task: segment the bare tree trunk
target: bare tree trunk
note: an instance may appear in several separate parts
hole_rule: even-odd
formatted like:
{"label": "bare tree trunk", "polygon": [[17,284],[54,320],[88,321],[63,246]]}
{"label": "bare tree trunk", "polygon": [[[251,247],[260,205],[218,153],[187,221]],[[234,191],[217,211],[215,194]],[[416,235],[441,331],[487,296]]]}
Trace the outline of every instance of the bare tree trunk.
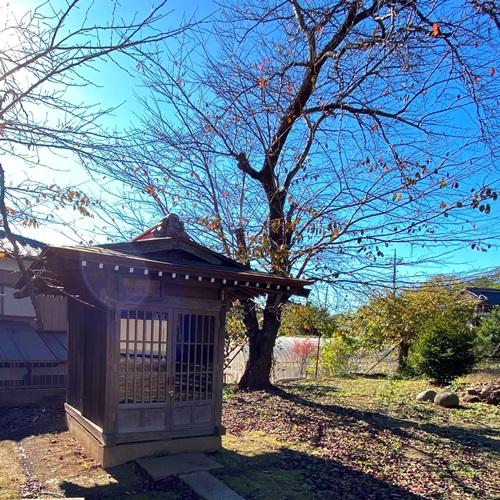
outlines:
{"label": "bare tree trunk", "polygon": [[2,224],[7,238],[12,245],[13,249],[12,253],[14,258],[25,281],[29,296],[34,309],[36,325],[37,330],[44,330],[44,326],[34,285],[22,258],[17,241],[9,226],[7,208],[5,205],[5,173],[2,164],[0,164],[0,212],[2,219]]}
{"label": "bare tree trunk", "polygon": [[409,353],[409,343],[404,340],[402,340],[399,345],[398,356],[398,371],[401,372],[405,370],[407,366],[408,359]]}
{"label": "bare tree trunk", "polygon": [[275,300],[271,297],[267,301],[263,314],[263,320],[262,327],[259,326],[255,309],[255,303],[249,300],[244,303],[245,315],[244,321],[247,329],[249,348],[249,358],[247,362],[245,370],[238,384],[239,388],[245,390],[265,390],[271,388],[272,384],[270,380],[274,347],[280,323],[280,312],[271,307],[271,302]]}

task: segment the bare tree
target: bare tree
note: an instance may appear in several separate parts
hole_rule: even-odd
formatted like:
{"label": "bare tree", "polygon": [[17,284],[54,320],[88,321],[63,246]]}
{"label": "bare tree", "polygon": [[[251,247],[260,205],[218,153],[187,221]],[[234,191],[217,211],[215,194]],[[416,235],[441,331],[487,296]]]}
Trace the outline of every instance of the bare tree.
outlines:
{"label": "bare tree", "polygon": [[[143,66],[150,50],[154,52],[156,44],[181,32],[183,28],[168,30],[166,26],[166,1],[162,1],[141,17],[138,13],[127,14],[122,12],[119,2],[113,0],[105,7],[86,0],[73,0],[66,2],[41,1],[39,5],[23,13],[9,4],[3,4],[0,8],[2,46],[0,50],[0,150],[5,171],[4,194],[9,221],[14,227],[39,225],[44,220],[63,222],[56,211],[68,206],[74,208],[83,216],[88,215],[92,201],[77,187],[64,185],[50,179],[60,176],[54,164],[61,155],[64,162],[79,164],[82,171],[97,158],[102,160],[116,143],[126,142],[127,136],[116,131],[116,127],[105,128],[105,119],[117,108],[101,107],[96,95],[96,103],[82,102],[76,91],[94,86],[94,77],[105,62],[122,69],[124,77]],[[22,166],[36,168],[38,175],[12,178]],[[109,9],[107,18],[102,18],[104,9]],[[39,174],[41,168],[46,172],[43,176]]]}
{"label": "bare tree", "polygon": [[24,262],[22,253],[18,244],[16,237],[12,232],[8,221],[9,217],[5,203],[5,173],[1,164],[0,165],[0,214],[2,218],[4,231],[7,239],[12,246],[12,256],[15,260],[19,268],[22,278],[26,281],[29,297],[34,309],[36,326],[38,330],[44,330],[44,323],[36,296],[36,292],[34,284],[31,280],[28,270]]}
{"label": "bare tree", "polygon": [[[116,143],[126,143],[126,135],[104,129],[104,119],[115,109],[77,101],[70,91],[93,85],[93,72],[98,71],[98,64],[104,62],[113,63],[125,71],[130,67],[140,68],[157,43],[181,32],[182,28],[167,31],[164,25],[167,14],[164,1],[141,18],[138,14],[132,15],[128,21],[123,20],[119,3],[115,1],[109,3],[109,17],[96,23],[95,3],[84,0],[73,0],[62,3],[44,1],[34,8],[21,14],[7,3],[0,7],[2,46],[0,50],[0,153],[4,162],[0,169],[0,203],[1,223],[13,248],[13,255],[28,286],[35,313],[38,330],[44,328],[33,288],[18,248],[14,229],[37,227],[45,221],[57,222],[68,227],[67,214],[61,215],[65,208],[73,208],[80,216],[89,216],[92,204],[100,203],[73,185],[64,185],[50,179],[59,176],[52,162],[64,154],[66,162],[78,162],[83,170],[95,161],[102,160]],[[38,169],[36,179],[28,174],[24,179],[19,176],[20,165]]]}
{"label": "bare tree", "polygon": [[[136,134],[136,150],[102,166],[102,170],[129,188],[126,205],[135,209],[127,215],[179,211],[190,221],[194,234],[244,263],[253,263],[281,275],[305,276],[335,286],[387,284],[393,262],[385,248],[401,246],[450,250],[468,245],[482,252],[489,247],[485,237],[499,234],[488,215],[497,196],[498,169],[494,160],[499,123],[497,108],[500,95],[495,65],[499,55],[497,12],[490,2],[402,1],[266,1],[221,3],[220,16],[210,25],[192,32],[178,52],[165,52],[143,71],[152,96],[143,99],[144,119]],[[280,323],[281,301],[268,296],[259,323],[254,301],[243,303],[250,349],[249,362],[239,386],[258,390],[269,386],[273,348]],[[110,217],[120,221],[120,210]]]}

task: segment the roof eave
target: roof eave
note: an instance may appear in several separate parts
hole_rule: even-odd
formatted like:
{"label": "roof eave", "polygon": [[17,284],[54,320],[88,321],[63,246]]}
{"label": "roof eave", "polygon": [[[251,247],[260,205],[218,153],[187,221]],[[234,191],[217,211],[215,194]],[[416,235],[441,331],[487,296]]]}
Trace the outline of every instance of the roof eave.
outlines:
{"label": "roof eave", "polygon": [[[95,263],[100,270],[105,265],[123,267],[149,273],[169,273],[173,276],[177,274],[184,275],[184,277],[195,276],[200,280],[205,279],[211,279],[222,281],[223,287],[227,290],[232,289],[231,294],[242,298],[255,297],[270,294],[283,294],[289,296],[294,295],[307,297],[310,291],[303,287],[313,285],[313,281],[278,276],[270,273],[263,273],[248,268],[232,269],[217,269],[175,264],[141,257],[129,254],[115,254],[110,255],[95,253],[86,253],[84,248],[74,247],[46,247],[39,258],[32,265],[30,269],[39,270],[43,267],[44,261],[51,253],[56,252],[57,256],[77,262],[88,269],[88,264]],[[15,296],[19,298],[29,296],[24,279],[20,279],[14,286],[19,289]],[[48,287],[38,286],[39,293],[57,293],[57,290]],[[58,273],[55,268],[50,274]]]}

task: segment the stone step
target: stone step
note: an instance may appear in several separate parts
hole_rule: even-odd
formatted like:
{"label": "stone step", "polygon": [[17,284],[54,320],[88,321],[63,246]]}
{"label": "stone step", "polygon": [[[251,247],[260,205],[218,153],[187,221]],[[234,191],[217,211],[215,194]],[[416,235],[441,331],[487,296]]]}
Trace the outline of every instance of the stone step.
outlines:
{"label": "stone step", "polygon": [[178,477],[193,490],[193,491],[206,500],[244,500],[244,498],[239,495],[223,483],[206,471],[199,471],[196,472],[181,474]]}
{"label": "stone step", "polygon": [[172,475],[179,475],[179,474],[210,470],[224,467],[222,465],[201,453],[185,453],[160,457],[155,457],[139,459],[135,462],[148,473],[154,481],[164,479]]}

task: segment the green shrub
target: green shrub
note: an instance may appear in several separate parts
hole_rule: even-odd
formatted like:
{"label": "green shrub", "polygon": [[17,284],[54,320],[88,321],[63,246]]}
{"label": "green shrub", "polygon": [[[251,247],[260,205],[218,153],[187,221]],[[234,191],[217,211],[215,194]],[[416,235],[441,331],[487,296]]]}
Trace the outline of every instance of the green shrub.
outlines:
{"label": "green shrub", "polygon": [[321,349],[320,360],[322,368],[329,376],[340,376],[344,375],[350,371],[352,367],[352,361],[357,349],[355,339],[341,335],[337,333],[328,339],[325,339]]}
{"label": "green shrub", "polygon": [[500,351],[500,307],[495,306],[492,311],[490,316],[482,317],[479,329],[479,333],[481,337],[485,342],[485,355],[490,355]]}
{"label": "green shrub", "polygon": [[478,338],[476,331],[470,327],[465,317],[458,314],[452,317],[444,315],[435,316],[422,325],[421,332],[414,345],[411,360],[411,364],[417,373],[427,376],[439,384],[445,384],[464,374],[470,373],[472,369],[479,359]]}

